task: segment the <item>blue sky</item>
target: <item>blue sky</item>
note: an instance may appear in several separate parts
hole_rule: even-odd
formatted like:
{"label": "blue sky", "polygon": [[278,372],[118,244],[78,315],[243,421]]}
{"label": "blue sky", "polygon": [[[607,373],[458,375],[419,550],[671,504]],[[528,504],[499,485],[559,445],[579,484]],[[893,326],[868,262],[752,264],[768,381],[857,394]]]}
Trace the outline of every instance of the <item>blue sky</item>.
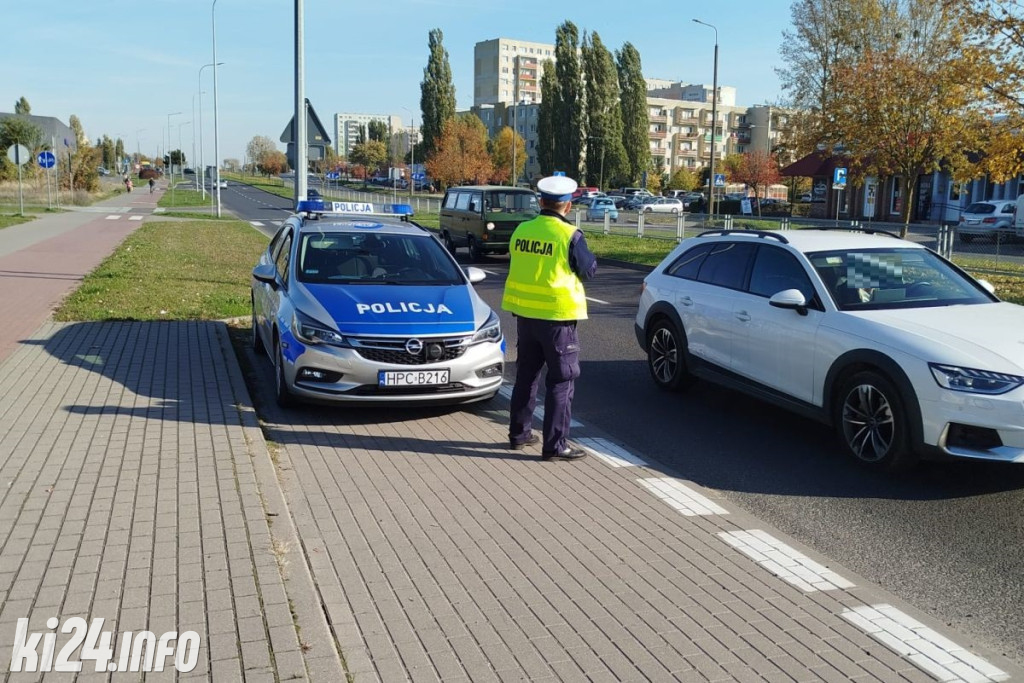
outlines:
{"label": "blue sky", "polygon": [[[557,2],[534,0],[399,0],[380,2],[305,0],[306,94],[330,134],[334,112],[400,115],[408,126],[411,110],[419,124],[419,86],[427,59],[428,30],[441,27],[453,72],[459,110],[472,106],[473,44],[498,36],[553,43],[556,25],[569,18],[583,31],[596,31],[612,51],[629,40],[640,50],[646,76],[711,84],[714,31],[691,22],[694,16],[717,26],[719,41],[719,84],[737,87],[737,105],[775,102],[782,96],[775,71],[782,31],[790,27],[789,0],[735,0],[730,3],[688,2]],[[199,142],[198,112],[201,66],[212,62],[211,0],[148,0],[134,3],[121,0],[46,0],[42,3],[5,0],[3,38],[0,42],[0,111],[12,111],[18,97],[27,97],[35,115],[53,115],[65,122],[76,113],[92,140],[104,134],[125,139],[127,149],[153,154],[167,143],[169,115],[171,148],[178,148],[179,133],[187,159]],[[257,134],[278,140],[294,108],[293,33],[294,4],[289,0],[216,0],[218,80],[218,111],[221,158],[242,158],[247,142]],[[213,68],[202,72],[202,133],[207,164],[213,156]]]}

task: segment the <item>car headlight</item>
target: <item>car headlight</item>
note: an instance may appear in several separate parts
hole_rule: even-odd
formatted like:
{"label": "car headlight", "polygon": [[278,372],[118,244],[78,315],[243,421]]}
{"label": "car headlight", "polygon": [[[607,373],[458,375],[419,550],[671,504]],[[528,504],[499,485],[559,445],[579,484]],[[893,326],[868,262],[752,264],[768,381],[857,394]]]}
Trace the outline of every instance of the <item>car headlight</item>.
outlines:
{"label": "car headlight", "polygon": [[343,335],[299,311],[295,311],[293,316],[292,327],[293,334],[301,341],[307,344],[327,344],[337,346],[348,346]]}
{"label": "car headlight", "polygon": [[496,314],[492,311],[484,324],[475,334],[471,343],[475,344],[485,342],[498,342],[501,338],[500,320]]}
{"label": "car headlight", "polygon": [[941,387],[956,391],[994,395],[1006,393],[1024,384],[1024,377],[1008,374],[934,363],[928,364],[936,381]]}

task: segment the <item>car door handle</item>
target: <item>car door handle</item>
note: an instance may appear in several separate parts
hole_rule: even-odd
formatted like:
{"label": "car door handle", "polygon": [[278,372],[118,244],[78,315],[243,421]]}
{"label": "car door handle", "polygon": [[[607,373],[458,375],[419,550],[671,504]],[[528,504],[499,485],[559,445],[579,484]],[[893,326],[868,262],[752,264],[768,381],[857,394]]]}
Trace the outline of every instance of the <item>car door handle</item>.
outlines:
{"label": "car door handle", "polygon": [[751,317],[746,311],[735,311],[735,317],[742,322],[746,322],[750,321]]}
{"label": "car door handle", "polygon": [[679,304],[686,306],[692,306],[693,304],[692,298],[688,296],[683,296],[679,298]]}

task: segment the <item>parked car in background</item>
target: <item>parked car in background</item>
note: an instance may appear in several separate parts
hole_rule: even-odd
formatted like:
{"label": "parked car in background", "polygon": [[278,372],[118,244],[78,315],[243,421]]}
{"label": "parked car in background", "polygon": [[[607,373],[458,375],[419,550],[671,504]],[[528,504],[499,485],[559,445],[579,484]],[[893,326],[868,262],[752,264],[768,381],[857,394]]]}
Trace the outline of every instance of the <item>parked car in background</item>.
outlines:
{"label": "parked car in background", "polygon": [[313,188],[307,188],[307,199],[313,201],[322,201],[323,197],[317,189]]}
{"label": "parked car in background", "polygon": [[998,300],[990,284],[975,279],[924,246],[889,234],[845,228],[840,230],[746,231],[710,231],[682,242],[645,278],[635,322],[637,340],[647,354],[650,374],[657,387],[676,391],[698,378],[731,387],[832,426],[845,452],[867,466],[887,470],[907,468],[923,456],[1024,463],[1024,363],[1019,344],[1024,324],[1024,307]]}
{"label": "parked car in background", "polygon": [[1004,241],[1015,236],[1014,222],[1017,202],[1009,200],[978,201],[969,205],[960,217],[957,229],[957,234],[962,242],[968,243],[979,237],[983,237],[995,241]]}
{"label": "parked car in background", "polygon": [[608,197],[595,197],[587,208],[586,216],[588,221],[603,221],[606,213],[612,222],[617,222],[619,213],[614,201]]}
{"label": "parked car in background", "polygon": [[657,197],[651,201],[643,204],[640,210],[645,213],[667,213],[678,214],[684,211],[682,200],[665,197]]}

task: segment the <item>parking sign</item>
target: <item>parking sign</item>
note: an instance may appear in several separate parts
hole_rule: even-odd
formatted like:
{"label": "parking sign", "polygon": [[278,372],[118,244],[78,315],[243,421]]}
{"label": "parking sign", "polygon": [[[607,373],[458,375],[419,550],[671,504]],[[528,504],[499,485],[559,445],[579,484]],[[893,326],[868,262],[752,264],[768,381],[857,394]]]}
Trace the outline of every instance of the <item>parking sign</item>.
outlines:
{"label": "parking sign", "polygon": [[847,169],[843,167],[836,167],[834,170],[833,189],[838,189],[840,190],[845,189],[847,182]]}

